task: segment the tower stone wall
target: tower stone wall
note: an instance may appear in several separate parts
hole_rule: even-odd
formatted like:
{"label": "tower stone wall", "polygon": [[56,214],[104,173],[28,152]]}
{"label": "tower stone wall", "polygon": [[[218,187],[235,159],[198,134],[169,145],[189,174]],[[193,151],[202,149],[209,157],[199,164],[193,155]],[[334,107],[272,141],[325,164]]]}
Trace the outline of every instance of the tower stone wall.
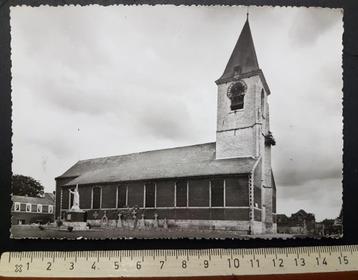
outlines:
{"label": "tower stone wall", "polygon": [[220,79],[216,81],[218,88],[216,148],[216,159],[239,158],[245,158],[250,157],[262,162],[254,168],[259,168],[260,179],[258,184],[256,177],[255,188],[260,187],[261,203],[261,220],[263,233],[274,233],[275,229],[273,212],[274,192],[272,180],[271,153],[271,147],[275,142],[270,131],[270,117],[268,99],[270,92],[263,74],[259,67],[248,21],[247,20],[240,35],[223,74]]}
{"label": "tower stone wall", "polygon": [[241,79],[247,86],[247,90],[244,96],[244,104],[243,109],[235,110],[231,110],[230,105],[231,102],[227,95],[229,89],[232,84],[236,82],[236,79],[218,86],[217,122],[216,143],[216,158],[218,159],[244,157],[258,157],[260,152],[260,148],[258,145],[260,134],[259,122],[257,110],[260,101],[258,94],[263,87],[259,75],[255,75],[247,78]]}

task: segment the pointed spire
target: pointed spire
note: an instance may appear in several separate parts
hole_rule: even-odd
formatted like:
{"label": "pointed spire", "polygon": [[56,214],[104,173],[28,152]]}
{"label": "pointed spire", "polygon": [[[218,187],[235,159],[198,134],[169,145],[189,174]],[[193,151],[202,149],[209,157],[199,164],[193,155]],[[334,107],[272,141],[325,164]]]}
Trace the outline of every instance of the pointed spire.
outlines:
{"label": "pointed spire", "polygon": [[249,24],[248,15],[247,11],[247,18],[238,40],[233,51],[223,74],[219,80],[231,78],[233,77],[235,73],[245,74],[254,71],[259,70],[259,67],[257,59],[253,41]]}

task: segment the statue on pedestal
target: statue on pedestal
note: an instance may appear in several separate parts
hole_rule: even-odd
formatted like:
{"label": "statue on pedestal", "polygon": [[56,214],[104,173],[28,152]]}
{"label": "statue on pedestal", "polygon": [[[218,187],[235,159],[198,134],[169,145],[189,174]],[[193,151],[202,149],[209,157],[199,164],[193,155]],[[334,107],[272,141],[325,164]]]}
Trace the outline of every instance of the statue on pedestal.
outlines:
{"label": "statue on pedestal", "polygon": [[70,196],[71,195],[73,195],[72,201],[72,205],[70,209],[65,211],[66,217],[63,225],[67,227],[69,231],[84,230],[88,230],[89,228],[88,224],[87,223],[87,215],[86,211],[81,210],[80,207],[80,198],[79,194],[78,183],[74,189],[69,189]]}
{"label": "statue on pedestal", "polygon": [[73,193],[73,204],[71,208],[72,211],[80,211],[79,203],[80,203],[79,199],[80,199],[78,188],[78,184],[77,184],[74,190],[75,191],[69,190],[69,191],[72,195]]}

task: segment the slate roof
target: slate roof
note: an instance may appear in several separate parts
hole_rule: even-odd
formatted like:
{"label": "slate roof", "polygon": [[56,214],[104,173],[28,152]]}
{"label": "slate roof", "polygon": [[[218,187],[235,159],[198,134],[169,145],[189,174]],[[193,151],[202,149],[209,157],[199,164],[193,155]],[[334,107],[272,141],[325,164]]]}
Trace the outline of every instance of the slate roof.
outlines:
{"label": "slate roof", "polygon": [[54,194],[50,193],[46,193],[45,192],[44,197],[34,197],[24,196],[12,195],[12,201],[15,202],[26,203],[37,204],[50,205],[54,205],[55,199],[55,198]]}
{"label": "slate roof", "polygon": [[259,70],[259,67],[254,45],[254,44],[248,19],[247,19],[236,44],[229,60],[223,74],[219,80],[224,79],[230,78],[234,76],[234,68],[238,65],[241,69],[241,74],[248,73]]}
{"label": "slate roof", "polygon": [[[253,40],[249,23],[248,17],[243,28],[225,69],[223,74],[219,79],[215,81],[217,85],[218,84],[225,83],[229,81],[233,78],[237,79],[246,78],[255,75],[259,75],[261,79],[266,92],[269,96],[271,93],[263,73],[259,66],[257,58]],[[240,68],[240,71],[235,70],[236,66]]]}
{"label": "slate roof", "polygon": [[167,149],[151,151],[115,156],[83,160],[79,161],[62,175],[55,179],[72,178],[74,179],[64,185],[88,184],[110,182],[157,179],[174,178],[199,176],[233,174],[247,174],[251,172],[257,159],[249,158],[243,158],[225,159],[215,160],[216,143],[210,143]]}

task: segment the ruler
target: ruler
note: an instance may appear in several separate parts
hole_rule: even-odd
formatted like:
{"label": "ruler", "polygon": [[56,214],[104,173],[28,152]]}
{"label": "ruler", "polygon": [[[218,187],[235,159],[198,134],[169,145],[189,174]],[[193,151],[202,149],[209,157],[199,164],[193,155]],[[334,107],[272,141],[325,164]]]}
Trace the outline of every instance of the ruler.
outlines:
{"label": "ruler", "polygon": [[56,251],[6,252],[1,255],[0,270],[0,276],[11,277],[122,277],[159,277],[198,276],[252,275],[304,273],[319,273],[353,271],[358,271],[358,245],[349,245],[349,246],[278,248],[239,249],[167,250],[128,250],[106,251],[84,251],[64,252]]}

